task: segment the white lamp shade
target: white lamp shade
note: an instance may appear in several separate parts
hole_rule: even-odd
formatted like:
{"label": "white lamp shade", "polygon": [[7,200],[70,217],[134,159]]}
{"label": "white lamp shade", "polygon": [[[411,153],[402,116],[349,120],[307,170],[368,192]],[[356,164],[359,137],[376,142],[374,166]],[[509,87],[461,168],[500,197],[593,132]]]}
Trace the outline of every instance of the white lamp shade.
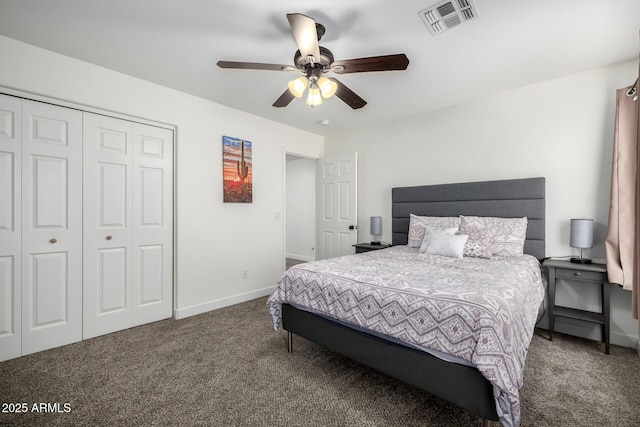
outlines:
{"label": "white lamp shade", "polygon": [[374,216],[370,218],[370,228],[371,232],[370,234],[374,236],[378,236],[382,235],[382,217],[378,216]]}
{"label": "white lamp shade", "polygon": [[315,106],[322,104],[323,102],[320,91],[320,89],[316,87],[310,87],[308,93],[308,97],[306,102],[308,105]]}
{"label": "white lamp shade", "polygon": [[320,89],[323,98],[328,98],[334,95],[337,89],[337,84],[332,80],[328,78],[323,76],[318,81],[318,85]]}
{"label": "white lamp shade", "polygon": [[288,85],[290,91],[295,97],[300,98],[303,94],[308,84],[308,79],[303,76],[289,82]]}
{"label": "white lamp shade", "polygon": [[584,249],[593,247],[593,219],[570,219],[570,245],[571,247]]}

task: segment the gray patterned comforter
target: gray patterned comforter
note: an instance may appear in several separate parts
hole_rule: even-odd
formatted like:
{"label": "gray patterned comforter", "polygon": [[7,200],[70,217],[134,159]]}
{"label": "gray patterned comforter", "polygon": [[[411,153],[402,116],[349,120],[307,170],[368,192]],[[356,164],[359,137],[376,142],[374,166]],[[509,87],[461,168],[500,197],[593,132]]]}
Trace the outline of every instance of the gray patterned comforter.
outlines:
{"label": "gray patterned comforter", "polygon": [[532,256],[487,258],[451,258],[417,253],[418,249],[397,246],[392,248],[297,265],[288,270],[282,277],[268,300],[267,305],[276,330],[281,321],[281,305],[286,303],[400,340],[414,347],[442,352],[464,360],[476,367],[494,386],[498,414],[505,427],[518,426],[520,422],[519,390],[522,386],[524,365],[539,308],[544,296],[544,283],[539,262]]}

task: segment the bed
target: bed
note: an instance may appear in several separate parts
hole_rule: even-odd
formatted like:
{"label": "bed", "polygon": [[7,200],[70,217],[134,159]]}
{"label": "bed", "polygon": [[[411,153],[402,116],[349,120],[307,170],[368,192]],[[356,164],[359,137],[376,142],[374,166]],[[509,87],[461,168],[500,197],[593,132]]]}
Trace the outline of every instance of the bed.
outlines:
{"label": "bed", "polygon": [[[286,272],[267,303],[276,328],[280,321],[288,337],[288,350],[292,351],[293,334],[306,338],[407,383],[440,397],[480,416],[485,424],[499,420],[506,426],[517,426],[520,421],[518,393],[521,384],[524,361],[540,304],[544,296],[544,283],[537,260],[545,257],[545,178],[527,178],[521,179],[392,188],[392,238],[393,248],[299,265]],[[507,337],[508,345],[501,343],[502,347],[516,348],[514,361],[503,357],[500,369],[507,365],[520,372],[505,374],[484,365],[475,355],[480,344],[469,341],[469,336],[461,336],[459,343],[442,337],[442,329],[429,336],[429,348],[425,348],[406,328],[407,318],[400,323],[400,337],[391,335],[389,331],[397,327],[387,318],[384,325],[360,325],[360,319],[324,313],[311,303],[306,306],[293,297],[294,291],[285,289],[284,283],[304,291],[306,300],[311,301],[325,289],[335,290],[345,281],[359,282],[360,278],[370,275],[364,282],[374,282],[371,290],[361,291],[387,295],[381,286],[397,287],[405,300],[415,301],[413,293],[434,293],[442,290],[405,288],[405,279],[395,280],[404,273],[396,269],[406,260],[406,276],[415,276],[421,281],[423,273],[412,267],[422,254],[404,245],[410,243],[409,228],[411,215],[438,217],[475,216],[480,217],[527,218],[523,263],[528,266],[529,273],[513,273],[504,267],[504,277],[495,282],[516,282],[522,276],[538,276],[534,291],[518,304],[526,309],[505,322],[525,325],[524,332],[497,332]],[[491,310],[478,305],[473,295],[469,307],[485,316],[490,316]],[[350,292],[342,293],[339,311],[348,312]],[[470,270],[485,269],[483,261],[476,259],[471,262]],[[458,265],[456,260],[433,257],[439,263]],[[493,272],[483,276],[489,283],[503,273]],[[353,300],[365,301],[369,295],[354,295]],[[442,277],[439,281],[456,280],[457,272],[450,277]],[[394,270],[393,274],[382,271],[383,264]],[[499,270],[502,259],[490,260]],[[498,306],[504,302],[497,299],[488,303]],[[520,295],[519,291],[495,292]],[[373,267],[376,274],[366,272]],[[322,300],[334,298],[323,295]],[[490,322],[482,319],[475,323]],[[465,349],[466,342],[471,349]]]}

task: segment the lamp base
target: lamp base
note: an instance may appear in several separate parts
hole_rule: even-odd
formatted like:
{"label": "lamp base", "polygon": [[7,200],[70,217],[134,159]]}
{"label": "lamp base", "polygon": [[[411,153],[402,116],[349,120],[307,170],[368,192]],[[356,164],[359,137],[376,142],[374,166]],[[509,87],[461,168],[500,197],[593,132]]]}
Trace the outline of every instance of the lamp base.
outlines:
{"label": "lamp base", "polygon": [[592,260],[591,259],[581,258],[572,258],[571,257],[570,262],[578,264],[592,264]]}

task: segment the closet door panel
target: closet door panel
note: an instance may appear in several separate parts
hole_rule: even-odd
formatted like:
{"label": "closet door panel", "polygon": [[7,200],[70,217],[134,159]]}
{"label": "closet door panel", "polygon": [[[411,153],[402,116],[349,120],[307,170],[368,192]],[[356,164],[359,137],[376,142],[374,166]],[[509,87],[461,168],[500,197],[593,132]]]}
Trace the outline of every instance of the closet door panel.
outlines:
{"label": "closet door panel", "polygon": [[172,297],[173,291],[173,201],[173,132],[169,130],[140,124],[134,124],[134,149],[133,154],[134,170],[133,185],[134,203],[133,207],[134,241],[134,284],[133,295],[135,307],[133,314],[133,324],[138,325],[171,317],[173,309]]}
{"label": "closet door panel", "polygon": [[141,281],[139,287],[140,291],[139,296],[139,306],[162,303],[163,297],[162,291],[163,257],[163,249],[162,245],[150,245],[139,247],[140,271],[140,277]]}
{"label": "closet door panel", "polygon": [[127,248],[116,248],[102,249],[98,250],[98,268],[100,272],[98,275],[98,316],[102,316],[116,312],[121,312],[127,310],[127,287],[126,285],[129,281],[127,277]]}
{"label": "closet door panel", "polygon": [[138,169],[139,183],[140,209],[139,226],[142,232],[148,230],[152,233],[156,233],[158,228],[162,228],[164,225],[163,210],[162,206],[164,190],[164,172],[162,168],[141,167]]}
{"label": "closet door panel", "polygon": [[63,325],[69,321],[68,314],[69,309],[66,295],[69,291],[68,287],[69,277],[67,251],[36,254],[32,254],[29,260],[30,270],[27,278],[32,288],[30,294],[33,300],[29,303],[32,309],[30,325],[33,330],[56,325]]}
{"label": "closet door panel", "polygon": [[23,101],[22,130],[22,326],[23,337],[22,353],[26,354],[79,341],[82,337],[82,114],[75,110],[29,101]]}
{"label": "closet door panel", "polygon": [[21,175],[21,100],[0,94],[0,362],[21,355],[21,249],[21,205],[20,201]]}
{"label": "closet door panel", "polygon": [[83,337],[88,338],[131,327],[132,295],[132,191],[132,122],[89,113],[84,113],[84,257],[84,316]]}
{"label": "closet door panel", "polygon": [[96,164],[98,171],[98,190],[99,200],[97,200],[99,216],[98,221],[98,228],[105,230],[110,229],[116,231],[126,230],[129,224],[127,197],[131,194],[127,187],[130,180],[130,165],[126,163],[100,162]]}
{"label": "closet door panel", "polygon": [[19,177],[16,177],[16,152],[20,147],[12,149],[10,148],[0,151],[0,199],[2,202],[0,205],[0,231],[16,232],[15,221],[16,216],[15,213],[17,202],[14,198],[16,182],[20,181]]}
{"label": "closet door panel", "polygon": [[37,230],[47,233],[51,230],[68,230],[68,213],[69,191],[68,171],[69,167],[67,158],[32,155],[32,178],[33,182],[31,206],[32,210],[32,231]]}
{"label": "closet door panel", "polygon": [[16,256],[0,256],[0,361],[21,355],[21,332],[19,329],[20,322],[17,314],[19,314],[19,303],[15,297],[16,292],[14,279],[18,271],[16,267]]}

